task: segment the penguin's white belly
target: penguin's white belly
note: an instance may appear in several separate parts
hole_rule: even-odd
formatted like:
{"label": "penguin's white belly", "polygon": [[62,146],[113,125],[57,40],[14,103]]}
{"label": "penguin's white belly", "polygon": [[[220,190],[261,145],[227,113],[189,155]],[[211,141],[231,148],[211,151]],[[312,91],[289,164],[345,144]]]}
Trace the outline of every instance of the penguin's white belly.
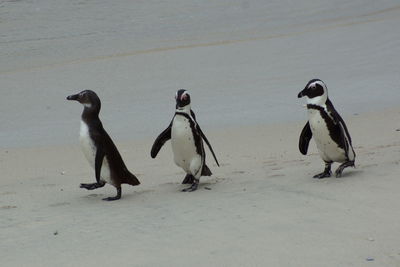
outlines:
{"label": "penguin's white belly", "polygon": [[324,120],[321,116],[319,111],[309,110],[309,121],[314,140],[316,144],[320,154],[323,160],[328,162],[331,161],[338,162],[342,162],[346,161],[346,157],[345,150],[339,147],[336,142],[333,141],[331,137],[328,129],[326,124]]}
{"label": "penguin's white belly", "polygon": [[[89,162],[91,166],[95,169],[95,161],[96,151],[97,149],[94,143],[89,134],[88,126],[87,126],[85,122],[81,121],[80,134],[80,142],[82,150],[85,156]],[[105,157],[104,157],[101,169],[100,176],[102,181],[112,184],[112,182],[110,178],[110,170],[107,158]]]}
{"label": "penguin's white belly", "polygon": [[184,169],[188,173],[195,175],[200,170],[202,163],[201,154],[200,156],[197,152],[193,135],[189,120],[182,116],[177,115],[174,119],[172,126],[171,133],[171,142],[174,158],[175,164]]}

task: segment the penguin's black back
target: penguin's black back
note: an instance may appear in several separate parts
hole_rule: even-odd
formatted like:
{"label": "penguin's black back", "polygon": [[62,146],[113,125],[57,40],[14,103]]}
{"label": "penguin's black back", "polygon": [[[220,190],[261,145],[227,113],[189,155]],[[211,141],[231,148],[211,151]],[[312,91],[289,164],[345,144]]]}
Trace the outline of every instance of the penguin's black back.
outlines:
{"label": "penguin's black back", "polygon": [[119,184],[126,183],[132,185],[139,185],[140,183],[138,179],[128,170],[117,148],[111,138],[105,130],[97,114],[85,109],[82,115],[82,120],[87,124],[90,137],[94,142],[97,149],[101,148],[104,152],[108,162],[110,170],[110,177],[115,183]]}

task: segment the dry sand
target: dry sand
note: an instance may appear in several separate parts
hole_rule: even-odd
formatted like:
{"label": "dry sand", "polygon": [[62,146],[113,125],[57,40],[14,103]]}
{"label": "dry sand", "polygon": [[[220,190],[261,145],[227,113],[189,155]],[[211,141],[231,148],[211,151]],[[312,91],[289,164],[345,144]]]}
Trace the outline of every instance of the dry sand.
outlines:
{"label": "dry sand", "polygon": [[138,176],[142,183],[139,187],[123,186],[123,199],[113,202],[105,202],[100,199],[116,193],[112,186],[89,192],[78,188],[79,183],[94,181],[93,171],[86,162],[78,146],[53,146],[31,149],[4,149],[0,150],[2,170],[0,185],[1,266],[370,266],[400,266],[400,210],[398,206],[400,181],[398,177],[400,157],[400,133],[393,124],[400,117],[400,108],[345,117],[354,141],[357,169],[346,169],[343,178],[313,179],[312,175],[323,169],[323,164],[312,143],[309,156],[302,156],[297,149],[298,136],[304,122],[272,125],[219,131],[205,131],[213,145],[221,163],[220,169],[208,157],[214,176],[202,178],[199,190],[192,193],[179,192],[184,186],[179,184],[184,175],[172,162],[170,144],[166,145],[155,161],[148,155],[153,139],[147,139],[117,144],[129,168]]}

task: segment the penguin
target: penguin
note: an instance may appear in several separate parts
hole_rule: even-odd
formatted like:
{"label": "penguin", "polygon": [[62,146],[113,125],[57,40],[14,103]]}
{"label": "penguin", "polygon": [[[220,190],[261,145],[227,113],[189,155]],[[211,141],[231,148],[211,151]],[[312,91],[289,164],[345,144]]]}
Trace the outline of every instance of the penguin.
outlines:
{"label": "penguin", "polygon": [[139,180],[127,168],[118,150],[110,137],[105,130],[99,118],[99,114],[101,106],[100,100],[96,93],[90,90],[85,90],[77,94],[68,96],[66,100],[75,100],[82,104],[84,108],[81,118],[80,133],[80,143],[84,154],[90,164],[95,170],[95,174],[96,182],[87,184],[81,183],[80,188],[91,190],[103,187],[107,183],[113,185],[117,191],[117,196],[104,198],[103,200],[110,201],[121,199],[121,184],[128,184],[135,186],[140,184]]}
{"label": "penguin", "polygon": [[325,168],[323,172],[314,176],[319,179],[331,176],[331,166],[334,161],[342,164],[335,171],[335,177],[341,177],[344,169],[351,166],[355,168],[355,159],[356,155],[352,146],[352,141],[346,125],[343,119],[335,109],[328,97],[327,87],[324,82],[319,79],[313,79],[308,82],[303,90],[298,94],[298,98],[307,97],[308,120],[300,135],[299,142],[299,149],[302,154],[306,155],[311,138],[313,137],[320,155],[325,164]]}
{"label": "penguin", "polygon": [[191,99],[188,91],[184,89],[180,89],[176,93],[175,97],[176,101],[176,111],[169,126],[157,137],[151,149],[151,157],[155,158],[163,145],[170,139],[175,163],[177,166],[182,168],[187,173],[182,183],[183,184],[191,184],[191,186],[182,190],[184,192],[191,192],[197,190],[199,182],[200,176],[211,176],[212,172],[206,164],[206,156],[203,144],[203,139],[211,151],[211,152],[217,165],[220,166],[214,152],[208,140],[197,123],[195,114],[191,108]]}

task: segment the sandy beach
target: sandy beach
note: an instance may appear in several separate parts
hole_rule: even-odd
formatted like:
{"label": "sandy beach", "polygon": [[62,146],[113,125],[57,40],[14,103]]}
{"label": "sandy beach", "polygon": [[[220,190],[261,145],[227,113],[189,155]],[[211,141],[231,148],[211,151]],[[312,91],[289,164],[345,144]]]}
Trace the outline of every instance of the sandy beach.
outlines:
{"label": "sandy beach", "polygon": [[[400,218],[399,199],[400,141],[399,106],[400,32],[396,30],[400,21],[400,7],[396,1],[316,1],[298,1],[290,9],[281,1],[171,1],[167,4],[150,1],[117,1],[112,5],[106,1],[4,1],[0,2],[0,75],[2,96],[0,100],[0,266],[7,266],[361,266],[400,266]],[[298,151],[298,137],[307,119],[304,99],[295,97],[309,79],[316,77],[326,81],[332,102],[347,123],[356,153],[356,168],[345,169],[342,178],[312,179],[313,175],[322,171],[324,165],[312,140],[307,157]],[[80,149],[78,141],[81,106],[64,100],[66,96],[89,88],[97,92],[102,101],[101,120],[116,144],[127,166],[141,181],[140,187],[122,186],[122,200],[106,203],[102,198],[114,195],[116,190],[109,185],[94,191],[79,189],[79,183],[95,182],[94,173]],[[169,124],[174,112],[174,95],[177,88],[188,88],[199,123],[213,146],[221,166],[217,167],[207,149],[207,161],[213,173],[212,177],[202,177],[199,189],[191,193],[182,193],[184,172],[173,164],[169,142],[164,146],[156,159],[150,159],[150,148],[155,138]]]}
{"label": "sandy beach", "polygon": [[[184,186],[180,184],[184,173],[171,162],[169,145],[162,150],[157,161],[141,155],[148,155],[152,140],[143,139],[137,142],[117,143],[129,168],[137,174],[142,183],[139,187],[123,186],[123,199],[110,203],[100,200],[116,191],[110,186],[91,192],[78,188],[79,183],[93,181],[93,171],[86,162],[78,146],[64,146],[29,149],[10,149],[1,151],[2,173],[1,195],[2,231],[2,260],[8,266],[76,266],[102,266],[118,264],[125,266],[256,266],[363,266],[370,264],[381,266],[398,266],[400,259],[398,232],[400,225],[400,212],[397,206],[399,180],[398,179],[400,143],[398,130],[387,125],[400,116],[400,108],[386,111],[347,117],[354,140],[354,145],[358,156],[356,169],[346,169],[343,178],[313,179],[312,175],[322,170],[323,165],[313,144],[309,156],[302,156],[296,149],[301,123],[295,123],[254,127],[247,130],[212,131],[208,133],[221,162],[220,169],[211,163],[214,176],[202,178],[200,189],[192,194],[179,192]],[[271,144],[264,140],[275,139]],[[374,262],[367,262],[371,258]]]}

